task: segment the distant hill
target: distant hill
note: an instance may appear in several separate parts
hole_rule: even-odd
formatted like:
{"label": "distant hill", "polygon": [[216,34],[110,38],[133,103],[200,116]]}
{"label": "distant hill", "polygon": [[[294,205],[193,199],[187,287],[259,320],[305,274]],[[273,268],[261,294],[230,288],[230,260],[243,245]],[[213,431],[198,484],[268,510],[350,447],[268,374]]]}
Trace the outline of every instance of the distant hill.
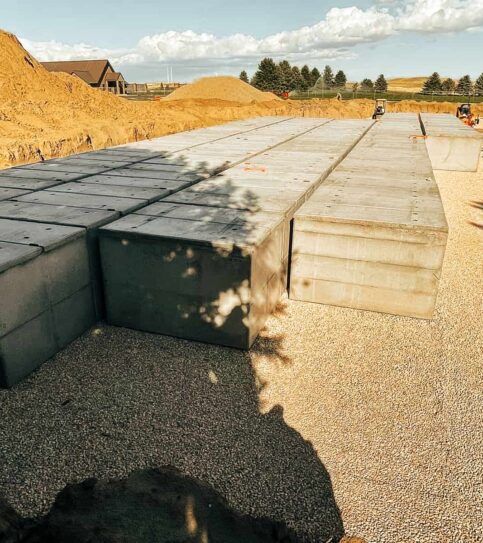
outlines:
{"label": "distant hill", "polygon": [[388,90],[398,92],[420,92],[424,83],[428,78],[428,76],[421,76],[419,77],[397,78],[388,79]]}

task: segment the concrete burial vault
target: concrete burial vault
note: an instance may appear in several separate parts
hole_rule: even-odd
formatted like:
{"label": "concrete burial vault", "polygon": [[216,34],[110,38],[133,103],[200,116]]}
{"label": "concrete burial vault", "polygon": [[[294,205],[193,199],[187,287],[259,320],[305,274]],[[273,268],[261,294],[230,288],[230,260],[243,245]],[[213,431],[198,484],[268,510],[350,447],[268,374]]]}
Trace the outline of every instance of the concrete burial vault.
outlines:
{"label": "concrete burial vault", "polygon": [[326,180],[306,204],[299,209],[294,219],[293,253],[290,297],[294,299],[431,319],[434,310],[445,249],[448,229],[440,196],[432,171],[424,140],[418,136],[419,121],[416,115],[386,115],[355,148],[348,157]]}
{"label": "concrete burial vault", "polygon": [[477,171],[483,142],[483,135],[472,128],[464,124],[454,116],[449,114],[433,114],[423,113],[420,115],[422,128],[425,135],[426,144],[433,169],[438,170],[467,171]]}
{"label": "concrete burial vault", "polygon": [[414,114],[385,115],[383,121],[269,117],[241,121],[0,171],[0,386],[12,386],[103,317],[111,324],[239,348],[248,350],[288,286],[290,298],[430,318],[434,308],[447,234],[445,217],[423,137],[420,119]]}

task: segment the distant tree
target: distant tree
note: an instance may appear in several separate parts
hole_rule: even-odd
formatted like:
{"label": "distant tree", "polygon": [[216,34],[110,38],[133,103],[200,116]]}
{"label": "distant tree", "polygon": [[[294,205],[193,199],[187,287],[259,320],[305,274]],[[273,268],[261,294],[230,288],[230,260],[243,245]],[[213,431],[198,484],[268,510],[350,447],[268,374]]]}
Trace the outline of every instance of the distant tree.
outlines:
{"label": "distant tree", "polygon": [[298,90],[303,91],[307,90],[308,86],[308,85],[304,77],[302,76],[301,71],[297,66],[293,66],[292,69],[292,80],[294,88],[294,90]]}
{"label": "distant tree", "polygon": [[240,77],[239,75],[240,80],[245,81],[243,82],[249,83],[249,81],[247,73],[244,69],[242,72],[241,70]]}
{"label": "distant tree", "polygon": [[468,95],[472,93],[473,89],[473,84],[469,75],[464,75],[466,76],[461,77],[458,82],[456,86],[456,92],[464,95]]}
{"label": "distant tree", "polygon": [[422,93],[427,93],[442,92],[442,83],[438,72],[434,72],[424,83],[422,89]]}
{"label": "distant tree", "polygon": [[442,91],[449,94],[454,92],[455,90],[455,85],[456,87],[454,80],[451,78],[446,78],[442,83],[441,88],[442,86]]}
{"label": "distant tree", "polygon": [[342,70],[339,70],[335,76],[334,81],[334,86],[338,88],[344,88],[347,82],[347,78],[345,74]]}
{"label": "distant tree", "polygon": [[252,79],[251,84],[262,91],[279,91],[282,83],[282,74],[279,66],[274,62],[272,58],[265,58],[260,63]]}
{"label": "distant tree", "polygon": [[312,87],[315,86],[315,85],[321,76],[320,71],[315,67],[314,67],[311,72],[311,85]]}
{"label": "distant tree", "polygon": [[374,89],[374,85],[371,79],[366,78],[364,79],[363,79],[360,85],[361,90],[364,91],[373,91]]}
{"label": "distant tree", "polygon": [[352,88],[352,92],[355,93],[357,92],[359,88],[359,85],[356,81],[354,84],[353,82]]}
{"label": "distant tree", "polygon": [[293,78],[292,68],[290,64],[287,60],[283,60],[278,64],[281,74],[281,91],[292,91],[295,87],[294,83]]}
{"label": "distant tree", "polygon": [[324,69],[323,76],[322,75],[323,79],[324,88],[329,89],[333,87],[334,85],[334,77],[332,69],[329,65],[326,65]]}
{"label": "distant tree", "polygon": [[301,70],[301,75],[305,81],[306,85],[307,88],[313,86],[312,81],[310,69],[308,65],[304,65]]}
{"label": "distant tree", "polygon": [[374,85],[374,88],[376,92],[387,92],[388,85],[386,80],[383,74],[380,74],[376,81]]}
{"label": "distant tree", "polygon": [[483,95],[483,74],[482,72],[475,82],[475,86],[474,87],[475,93],[482,95]]}

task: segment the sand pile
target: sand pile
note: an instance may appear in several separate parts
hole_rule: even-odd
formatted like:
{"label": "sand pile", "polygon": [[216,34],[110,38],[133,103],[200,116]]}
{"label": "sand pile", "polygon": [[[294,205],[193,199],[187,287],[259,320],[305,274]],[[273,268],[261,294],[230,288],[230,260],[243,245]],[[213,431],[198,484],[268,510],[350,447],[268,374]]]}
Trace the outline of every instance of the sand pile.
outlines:
{"label": "sand pile", "polygon": [[206,77],[198,80],[191,84],[181,87],[165,98],[166,101],[175,100],[220,100],[239,103],[240,104],[258,103],[276,100],[280,100],[277,96],[269,92],[263,92],[257,89],[235,77],[226,76],[220,77]]}

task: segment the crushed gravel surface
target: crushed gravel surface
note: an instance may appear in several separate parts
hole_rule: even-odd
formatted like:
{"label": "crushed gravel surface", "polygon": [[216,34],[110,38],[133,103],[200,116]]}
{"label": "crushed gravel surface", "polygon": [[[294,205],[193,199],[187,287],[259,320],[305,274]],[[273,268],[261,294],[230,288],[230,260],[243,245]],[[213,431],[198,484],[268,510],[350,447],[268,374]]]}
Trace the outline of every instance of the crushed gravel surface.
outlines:
{"label": "crushed gravel surface", "polygon": [[342,530],[371,542],[472,543],[483,540],[483,421],[482,216],[476,202],[483,202],[483,169],[476,173],[435,172],[451,228],[435,318],[428,321],[297,302],[284,302],[250,353],[104,326],[88,332],[14,390],[0,390],[0,489],[21,514],[34,515],[47,510],[58,491],[67,483],[90,477],[118,477],[140,467],[170,464],[211,484],[241,511],[285,521],[297,529],[303,539],[324,542]]}

